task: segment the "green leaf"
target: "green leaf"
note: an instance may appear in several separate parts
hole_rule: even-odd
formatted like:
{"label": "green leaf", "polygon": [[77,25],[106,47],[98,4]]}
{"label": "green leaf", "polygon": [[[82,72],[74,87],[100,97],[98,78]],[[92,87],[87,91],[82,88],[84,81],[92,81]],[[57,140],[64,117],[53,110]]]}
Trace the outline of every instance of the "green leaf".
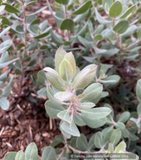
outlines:
{"label": "green leaf", "polygon": [[123,140],[122,142],[118,144],[118,145],[115,149],[115,153],[119,153],[119,151],[125,151],[126,149],[126,144]]}
{"label": "green leaf", "polygon": [[56,160],[56,154],[53,148],[49,146],[50,147],[45,147],[43,150],[42,156],[42,160]]}
{"label": "green leaf", "polygon": [[55,57],[55,64],[57,72],[59,73],[59,66],[62,61],[64,58],[66,54],[66,51],[60,47],[56,52]]}
{"label": "green leaf", "polygon": [[4,29],[0,34],[0,38],[6,33],[7,33],[8,30],[9,32],[10,27],[8,27]]}
{"label": "green leaf", "polygon": [[58,101],[54,96],[55,92],[53,90],[50,86],[51,85],[47,85],[47,92],[49,100],[53,103],[57,105],[63,104],[61,103],[63,102]]}
{"label": "green leaf", "polygon": [[88,10],[82,14],[80,14],[76,16],[75,17],[73,20],[75,23],[78,22],[80,22],[86,18],[89,12],[89,10]]}
{"label": "green leaf", "polygon": [[7,3],[3,3],[4,6],[5,4],[5,10],[10,13],[19,13],[20,11],[13,6],[11,6],[11,5]]}
{"label": "green leaf", "polygon": [[124,18],[128,16],[136,7],[136,3],[135,5],[133,5],[129,8],[122,14],[120,18]]}
{"label": "green leaf", "polygon": [[61,105],[57,104],[59,105],[53,104],[49,99],[47,102],[46,100],[45,107],[46,111],[51,118],[56,119],[58,118],[57,115],[59,112],[64,110],[64,109]]}
{"label": "green leaf", "polygon": [[83,94],[85,95],[81,100],[81,102],[89,101],[92,102],[92,100],[97,98],[101,95],[103,88],[103,86],[99,83],[94,83],[90,85],[84,90]]}
{"label": "green leaf", "polygon": [[89,65],[83,69],[83,70],[79,72],[75,78],[73,83],[72,86],[73,88],[77,89],[81,89],[85,87],[91,82],[94,77],[96,73],[97,67],[95,64],[90,64],[92,65]]}
{"label": "green leaf", "polygon": [[74,29],[74,27],[75,25],[73,20],[68,18],[68,19],[63,20],[60,27],[61,30],[66,30],[73,31]]}
{"label": "green leaf", "polygon": [[115,127],[120,129],[122,129],[120,130],[125,129],[125,127],[124,123],[120,122],[116,122],[118,123],[115,123]]}
{"label": "green leaf", "polygon": [[51,29],[50,34],[51,32],[52,41],[58,45],[59,46],[63,44],[65,42],[61,41],[63,40],[61,39],[57,36],[55,34]]}
{"label": "green leaf", "polygon": [[34,4],[38,1],[33,1],[29,2],[25,2],[25,6],[29,6]]}
{"label": "green leaf", "polygon": [[141,39],[141,27],[139,27],[137,32],[137,36],[140,41]]}
{"label": "green leaf", "polygon": [[65,59],[60,63],[59,68],[59,74],[63,80],[64,80],[69,83],[73,77],[74,76],[74,72],[71,64],[68,60]]}
{"label": "green leaf", "polygon": [[49,34],[51,29],[53,28],[51,26],[49,27],[41,34],[37,36],[34,36],[35,39],[40,39],[45,37]]}
{"label": "green leaf", "polygon": [[36,18],[38,19],[33,20],[30,25],[34,25],[40,23],[40,19]]}
{"label": "green leaf", "polygon": [[120,1],[115,1],[111,6],[109,12],[109,16],[112,17],[116,17],[120,15],[122,11],[122,5]]}
{"label": "green leaf", "polygon": [[118,83],[120,79],[121,78],[117,75],[112,75],[110,76],[109,76],[102,80],[100,80],[101,83],[106,84],[112,85]]}
{"label": "green leaf", "polygon": [[111,5],[113,2],[113,0],[102,0],[102,4],[104,9],[105,9],[106,13],[109,14],[109,10]]}
{"label": "green leaf", "polygon": [[60,4],[67,5],[69,1],[70,0],[55,0],[56,2]]}
{"label": "green leaf", "polygon": [[114,146],[120,141],[121,137],[121,130],[119,129],[115,129],[112,133],[112,134],[110,138],[110,144],[111,142]]}
{"label": "green leaf", "polygon": [[138,116],[141,116],[141,103],[139,103],[137,107],[137,110]]}
{"label": "green leaf", "polygon": [[141,79],[137,81],[136,92],[137,97],[140,102],[141,100]]}
{"label": "green leaf", "polygon": [[94,40],[102,40],[103,39],[102,35],[97,34],[97,35],[94,36]]}
{"label": "green leaf", "polygon": [[73,119],[75,123],[75,124],[79,126],[83,126],[86,125],[83,120],[81,115],[75,114],[74,115]]}
{"label": "green leaf", "polygon": [[132,35],[135,31],[136,31],[137,27],[136,25],[133,25],[131,26],[120,36],[125,37]]}
{"label": "green leaf", "polygon": [[57,100],[61,101],[61,102],[70,100],[70,99],[74,94],[70,92],[66,91],[67,92],[57,92],[54,96]]}
{"label": "green leaf", "polygon": [[0,44],[0,53],[2,53],[6,51],[12,44],[12,41],[11,40],[8,40],[4,41],[4,42]]}
{"label": "green leaf", "polygon": [[84,3],[83,3],[80,7],[75,10],[72,14],[79,15],[77,14],[82,14],[88,10],[91,6],[92,5],[92,1],[88,1]]}
{"label": "green leaf", "polygon": [[103,146],[103,137],[101,132],[97,132],[95,135],[94,139],[94,143],[97,149],[98,148],[102,148]]}
{"label": "green leaf", "polygon": [[89,109],[95,106],[95,104],[91,102],[85,102],[81,103],[81,106],[77,108],[84,110],[87,109]]}
{"label": "green leaf", "polygon": [[106,128],[102,131],[102,133],[104,137],[104,141],[103,139],[105,145],[108,141],[109,142],[111,135],[113,131],[113,126],[111,126]]}
{"label": "green leaf", "polygon": [[110,21],[105,20],[98,12],[96,8],[95,10],[96,14],[96,17],[99,23],[102,24],[106,24],[110,22]]}
{"label": "green leaf", "polygon": [[7,70],[7,71],[0,75],[0,81],[6,81],[7,78],[10,71],[11,70]]}
{"label": "green leaf", "polygon": [[46,6],[33,13],[28,14],[28,16],[36,15],[37,14],[41,12],[48,7]]}
{"label": "green leaf", "polygon": [[38,152],[37,147],[35,143],[30,143],[27,147],[25,151],[25,160],[31,160],[29,159],[38,160]]}
{"label": "green leaf", "polygon": [[77,138],[76,142],[76,146],[79,150],[83,151],[87,151],[88,149],[88,143],[86,138],[84,134],[81,134],[80,137]]}
{"label": "green leaf", "polygon": [[66,122],[70,124],[71,124],[71,118],[70,114],[68,110],[63,110],[65,111],[60,111],[57,115],[57,117]]}
{"label": "green leaf", "polygon": [[48,72],[46,74],[47,78],[50,82],[57,90],[61,91],[65,91],[66,90],[64,86],[65,85],[63,80],[62,80],[60,76],[54,69],[47,67],[43,69],[45,70],[44,71]]}
{"label": "green leaf", "polygon": [[70,63],[73,70],[73,77],[75,74],[76,70],[76,66],[75,59],[72,53],[73,52],[70,52],[66,54],[64,58],[64,59],[68,60],[69,64]]}
{"label": "green leaf", "polygon": [[46,75],[45,77],[45,72],[43,71],[39,71],[37,75],[37,84],[40,85],[44,85],[46,80],[47,80]]}
{"label": "green leaf", "polygon": [[43,97],[47,97],[47,89],[48,88],[44,87],[39,90],[37,92],[38,95]]}
{"label": "green leaf", "polygon": [[10,153],[6,153],[4,157],[4,160],[15,160],[16,152],[8,152]]}
{"label": "green leaf", "polygon": [[89,119],[95,120],[104,118],[110,114],[111,111],[112,110],[106,107],[98,107],[100,108],[96,108],[87,110],[81,110],[83,116],[87,117]]}
{"label": "green leaf", "polygon": [[92,128],[98,128],[104,125],[106,122],[107,121],[106,118],[99,119],[95,120],[92,120],[84,116],[82,116],[82,120],[86,123],[86,125]]}
{"label": "green leaf", "polygon": [[123,112],[120,116],[118,120],[118,122],[122,122],[125,123],[130,117],[130,112],[126,111],[127,112]]}
{"label": "green leaf", "polygon": [[15,157],[15,160],[24,160],[24,154],[22,150],[18,152],[17,153]]}
{"label": "green leaf", "polygon": [[118,33],[121,34],[125,32],[128,28],[129,26],[129,22],[127,20],[123,20],[119,22],[114,26],[113,30]]}
{"label": "green leaf", "polygon": [[6,97],[10,94],[11,88],[13,84],[13,78],[12,76],[8,84],[4,90],[1,96]]}
{"label": "green leaf", "polygon": [[73,120],[71,123],[71,124],[64,122],[63,123],[62,122],[61,129],[71,135],[78,137],[80,137],[80,133]]}
{"label": "green leaf", "polygon": [[102,56],[107,57],[109,57],[118,53],[119,51],[119,49],[115,48],[111,49],[110,49],[103,53],[102,52]]}
{"label": "green leaf", "polygon": [[57,16],[53,13],[52,9],[48,0],[47,1],[48,7],[53,17],[57,19],[57,20],[61,20],[61,21],[65,19],[63,18],[61,18]]}
{"label": "green leaf", "polygon": [[3,4],[1,7],[0,5],[0,14],[4,11],[5,7]]}
{"label": "green leaf", "polygon": [[9,107],[9,102],[5,97],[1,97],[3,98],[0,98],[0,106],[3,110],[7,110]]}

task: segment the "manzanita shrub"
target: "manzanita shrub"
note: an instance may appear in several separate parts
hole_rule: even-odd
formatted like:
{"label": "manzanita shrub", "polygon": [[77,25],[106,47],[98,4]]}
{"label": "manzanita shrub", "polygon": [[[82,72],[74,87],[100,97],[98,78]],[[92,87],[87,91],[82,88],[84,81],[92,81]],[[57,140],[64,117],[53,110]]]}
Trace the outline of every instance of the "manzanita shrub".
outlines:
{"label": "manzanita shrub", "polygon": [[[47,147],[43,148],[42,160],[62,160],[73,159],[74,153],[85,155],[84,160],[95,159],[87,156],[98,154],[119,155],[124,154],[130,156],[122,159],[139,159],[141,152],[140,140],[141,136],[141,80],[138,80],[136,88],[137,100],[134,96],[135,104],[137,107],[137,113],[135,107],[132,106],[132,102],[129,97],[129,93],[123,84],[124,80],[118,74],[116,65],[104,63],[105,59],[111,60],[120,67],[127,65],[132,60],[138,62],[140,59],[140,51],[141,31],[140,22],[141,2],[137,0],[55,0],[53,5],[47,0],[47,5],[35,12],[25,10],[30,6],[36,5],[36,1],[28,0],[18,0],[14,1],[8,0],[0,0],[0,20],[2,32],[0,33],[0,37],[2,41],[0,45],[0,70],[9,64],[11,68],[4,73],[0,72],[0,88],[0,107],[5,110],[9,108],[9,103],[7,99],[11,89],[13,81],[13,76],[8,81],[8,76],[11,70],[16,74],[20,76],[19,90],[17,94],[21,95],[22,89],[22,83],[25,78],[30,78],[34,87],[29,89],[40,96],[49,97],[45,104],[45,108],[48,116],[53,119],[58,119],[59,125],[57,124],[61,134],[56,136],[54,141]],[[23,151],[6,153],[4,160],[39,160],[37,146],[33,143],[29,144],[24,153]],[[37,14],[48,8],[55,19],[57,27],[61,30],[63,34],[59,35],[52,27],[48,27],[48,20],[42,22],[40,18],[36,18]],[[92,135],[87,136],[80,132],[81,126],[88,126],[92,130]],[[123,111],[114,113],[113,107],[118,103],[106,99],[110,95],[110,100],[114,97],[120,102],[118,107]],[[41,64],[43,70],[39,71],[37,75],[32,70],[37,64]],[[111,88],[115,88],[118,84],[120,80],[121,84],[119,90],[119,94],[111,92]],[[135,72],[137,68],[132,68],[128,65],[128,73]],[[30,94],[28,99],[35,103],[36,99]],[[14,35],[11,41],[6,35],[10,34]],[[57,11],[55,15],[52,9],[54,7]],[[9,60],[8,51],[13,60]],[[59,143],[64,146],[59,148]],[[136,82],[139,76],[137,72]],[[16,45],[12,42],[17,41]],[[129,107],[132,107],[131,112]],[[80,158],[74,158],[77,160]]]}
{"label": "manzanita shrub", "polygon": [[[61,48],[59,48],[56,53],[55,58],[55,69],[48,67],[44,68],[45,74],[47,78],[46,85],[47,83],[47,92],[49,100],[45,104],[46,111],[49,116],[54,119],[58,118],[60,119],[60,123],[59,127],[62,135],[56,136],[54,141],[50,145],[49,147],[44,147],[42,155],[42,160],[60,160],[73,159],[74,153],[81,154],[85,155],[85,160],[87,160],[87,156],[94,155],[104,155],[108,154],[110,156],[119,155],[128,156],[123,158],[127,160],[130,159],[138,160],[140,158],[134,154],[127,151],[127,147],[126,143],[125,143],[127,137],[134,141],[134,140],[138,138],[135,134],[138,130],[139,126],[139,121],[137,124],[137,128],[135,125],[128,128],[127,125],[131,120],[136,122],[137,120],[134,118],[129,118],[131,117],[129,112],[124,112],[120,115],[114,116],[114,112],[112,111],[112,107],[108,104],[106,104],[102,107],[95,107],[95,104],[99,101],[102,96],[103,86],[99,83],[91,83],[94,78],[96,74],[97,69],[97,65],[93,64],[87,66],[80,71],[76,65],[74,57],[72,52],[66,52]],[[24,155],[23,151],[6,153],[4,160],[9,160],[9,158],[12,160],[31,160],[29,159],[39,160],[36,144],[32,143],[28,145]],[[84,126],[87,125],[92,128],[101,128],[101,131],[94,133],[89,139],[87,142],[87,137],[83,134],[81,134],[77,126]],[[140,80],[138,80],[136,92],[139,102],[140,100],[140,90],[141,92]],[[65,145],[61,148],[55,148],[59,143],[63,143]],[[138,122],[140,119],[140,102],[138,108],[138,116],[139,114]],[[123,139],[125,141],[119,142]],[[99,158],[102,159],[108,159],[106,158]],[[107,126],[104,128],[101,126]],[[128,148],[131,146],[128,144]],[[116,159],[115,157],[110,159]],[[92,160],[95,158],[90,158]]]}

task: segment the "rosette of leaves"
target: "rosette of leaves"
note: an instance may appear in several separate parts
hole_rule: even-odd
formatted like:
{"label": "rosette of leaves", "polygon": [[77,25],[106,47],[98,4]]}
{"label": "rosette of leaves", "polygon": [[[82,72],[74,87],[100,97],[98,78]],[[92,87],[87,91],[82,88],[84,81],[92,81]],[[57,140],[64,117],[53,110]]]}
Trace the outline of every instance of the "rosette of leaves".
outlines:
{"label": "rosette of leaves", "polygon": [[[71,135],[79,137],[80,135],[79,131],[75,124],[77,124],[80,126],[87,125],[85,124],[90,125],[93,123],[97,123],[97,127],[98,125],[102,125],[105,123],[105,119],[110,113],[111,111],[112,110],[106,107],[93,108],[97,102],[98,102],[101,97],[102,89],[102,85],[98,83],[94,83],[90,85],[89,85],[90,83],[93,79],[96,73],[97,67],[95,64],[92,64],[87,66],[83,69],[80,71],[76,66],[74,57],[72,53],[71,52],[67,53],[61,48],[59,48],[56,53],[55,58],[55,64],[56,70],[53,69],[49,67],[44,68],[45,73],[47,78],[49,82],[52,86],[48,85],[48,91],[47,89],[49,99],[45,104],[46,110],[50,117],[55,118],[59,118],[61,119],[60,128],[63,134],[69,139]],[[80,92],[82,93],[77,93],[78,91],[83,89],[84,90]],[[88,86],[85,90],[84,88],[87,86]]]}
{"label": "rosette of leaves", "polygon": [[[4,160],[29,160],[33,159],[31,160],[40,160],[39,156],[38,155],[38,151],[37,147],[35,143],[30,143],[27,147],[25,151],[25,153],[21,150],[17,152],[10,152],[6,154],[5,153]],[[42,160],[56,160],[56,154],[53,148],[49,146],[50,147],[44,147],[42,154]]]}
{"label": "rosette of leaves", "polygon": [[[1,70],[0,73],[0,106],[3,110],[7,110],[9,106],[9,100],[8,102],[7,98],[10,93],[12,85],[13,79],[13,78],[12,76],[8,84],[8,81],[7,83],[8,76],[10,72],[10,69],[8,70],[3,73],[3,71]],[[12,41],[10,40],[6,37],[3,36],[10,30],[10,27],[4,27],[4,28],[0,34],[0,38],[4,41],[0,44],[0,52],[1,56],[0,61],[0,69],[2,69],[4,68],[5,67],[9,65],[17,60],[18,60],[18,58],[11,60],[9,60],[9,56],[7,51],[10,47],[12,45]],[[4,12],[5,6],[0,4],[0,14]],[[3,26],[3,19],[0,19],[1,23],[1,26]]]}

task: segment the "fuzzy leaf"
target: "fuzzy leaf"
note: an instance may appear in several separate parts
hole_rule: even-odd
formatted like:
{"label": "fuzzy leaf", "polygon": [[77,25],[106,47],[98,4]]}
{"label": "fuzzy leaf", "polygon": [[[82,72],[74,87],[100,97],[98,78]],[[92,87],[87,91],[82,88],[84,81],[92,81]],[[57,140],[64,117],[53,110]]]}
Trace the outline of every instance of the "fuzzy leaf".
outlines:
{"label": "fuzzy leaf", "polygon": [[71,19],[66,19],[62,21],[60,28],[62,30],[66,30],[73,31],[75,25],[73,20]]}
{"label": "fuzzy leaf", "polygon": [[65,91],[64,82],[61,78],[59,74],[53,69],[48,67],[44,68],[43,70],[47,72],[46,74],[47,78],[50,82],[57,90],[61,91]]}
{"label": "fuzzy leaf", "polygon": [[81,89],[85,87],[91,82],[95,75],[96,74],[97,66],[93,64],[92,64],[90,65],[89,65],[83,69],[83,70],[79,72],[75,78],[73,83],[72,86],[73,88],[77,89]]}
{"label": "fuzzy leaf", "polygon": [[128,16],[136,7],[136,4],[134,5],[129,8],[122,14],[120,18],[124,18]]}
{"label": "fuzzy leaf", "polygon": [[79,150],[86,151],[88,148],[88,143],[86,138],[84,134],[81,134],[80,137],[78,137],[76,141],[76,145]]}
{"label": "fuzzy leaf", "polygon": [[110,138],[110,144],[111,142],[114,146],[120,141],[121,137],[121,130],[119,129],[115,129],[112,133],[112,134]]}
{"label": "fuzzy leaf", "polygon": [[77,14],[82,14],[88,10],[92,4],[92,1],[88,1],[84,3],[71,14],[79,15]]}
{"label": "fuzzy leaf", "polygon": [[66,92],[68,91],[64,92],[57,92],[54,96],[56,99],[62,102],[64,101],[68,101],[74,94],[70,92]]}
{"label": "fuzzy leaf", "polygon": [[73,77],[75,74],[76,70],[76,66],[75,59],[72,53],[73,52],[70,52],[66,54],[64,58],[64,59],[69,60],[67,61],[71,64],[73,71]]}
{"label": "fuzzy leaf", "polygon": [[121,34],[125,32],[128,28],[129,26],[129,22],[127,20],[123,20],[121,21],[114,26],[113,30],[118,33]]}
{"label": "fuzzy leaf", "polygon": [[65,110],[60,112],[57,114],[57,117],[66,122],[70,124],[71,124],[71,117],[69,111]]}
{"label": "fuzzy leaf", "polygon": [[48,146],[50,147],[45,147],[43,150],[42,156],[42,160],[56,160],[56,155],[55,151],[52,147]]}
{"label": "fuzzy leaf", "polygon": [[3,98],[0,98],[0,106],[3,110],[7,110],[9,107],[9,102],[5,97],[1,97]]}
{"label": "fuzzy leaf", "polygon": [[25,151],[25,160],[31,160],[29,159],[38,160],[38,152],[37,147],[35,143],[30,143],[27,147]]}
{"label": "fuzzy leaf", "polygon": [[69,134],[74,135],[72,136],[80,137],[80,133],[74,122],[72,120],[71,124],[64,122],[62,123],[61,128],[61,129]]}
{"label": "fuzzy leaf", "polygon": [[141,79],[137,81],[136,91],[136,95],[137,95],[139,101],[141,101]]}
{"label": "fuzzy leaf", "polygon": [[66,81],[66,82],[70,82],[74,75],[74,73],[71,63],[67,60],[65,59],[60,63],[59,68],[59,73],[62,79]]}
{"label": "fuzzy leaf", "polygon": [[56,2],[60,4],[67,5],[69,1],[70,0],[55,0]]}
{"label": "fuzzy leaf", "polygon": [[7,3],[3,3],[4,6],[5,4],[5,10],[10,13],[16,13],[21,12],[13,6],[11,6],[11,5]]}
{"label": "fuzzy leaf", "polygon": [[51,118],[56,119],[58,118],[57,115],[59,112],[64,110],[64,109],[61,105],[57,104],[59,105],[53,104],[49,99],[47,102],[46,100],[45,107],[46,111]]}
{"label": "fuzzy leaf", "polygon": [[100,108],[96,108],[87,110],[81,110],[82,114],[89,119],[95,120],[104,118],[105,117],[109,115],[111,111],[112,110],[106,107],[98,107]]}
{"label": "fuzzy leaf", "polygon": [[122,142],[118,144],[118,145],[115,149],[115,153],[119,153],[119,151],[126,151],[126,144],[123,140]]}
{"label": "fuzzy leaf", "polygon": [[120,15],[122,11],[122,5],[120,1],[115,1],[111,6],[109,12],[109,16],[112,17],[116,17]]}
{"label": "fuzzy leaf", "polygon": [[24,154],[22,150],[18,152],[17,153],[15,157],[15,160],[24,160]]}
{"label": "fuzzy leaf", "polygon": [[60,47],[56,52],[55,57],[55,64],[57,72],[59,73],[59,66],[60,64],[64,58],[66,54],[65,50]]}

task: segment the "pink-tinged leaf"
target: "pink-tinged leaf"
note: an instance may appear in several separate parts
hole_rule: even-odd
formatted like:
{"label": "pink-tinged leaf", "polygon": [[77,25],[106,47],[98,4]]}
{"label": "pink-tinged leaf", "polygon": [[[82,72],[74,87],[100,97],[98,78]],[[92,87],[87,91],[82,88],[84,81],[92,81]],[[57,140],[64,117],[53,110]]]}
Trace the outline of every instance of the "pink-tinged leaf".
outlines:
{"label": "pink-tinged leaf", "polygon": [[75,75],[76,69],[76,64],[75,59],[72,53],[73,52],[70,52],[66,54],[64,58],[69,61],[72,67],[73,71],[73,77]]}
{"label": "pink-tinged leaf", "polygon": [[81,106],[77,108],[84,110],[89,109],[95,106],[95,104],[91,102],[85,102],[81,103]]}
{"label": "pink-tinged leaf", "polygon": [[126,144],[123,140],[122,143],[121,141],[115,149],[115,153],[118,153],[120,151],[126,151]]}
{"label": "pink-tinged leaf", "polygon": [[73,69],[69,61],[65,59],[64,59],[59,66],[59,73],[62,79],[66,81],[66,82],[70,82],[73,77]]}
{"label": "pink-tinged leaf", "polygon": [[74,94],[70,92],[57,92],[54,96],[57,100],[61,101],[61,102],[70,100],[71,98]]}
{"label": "pink-tinged leaf", "polygon": [[79,99],[83,99],[81,98],[85,97],[86,94],[81,94],[77,96],[78,98]]}
{"label": "pink-tinged leaf", "polygon": [[66,54],[66,51],[60,47],[56,52],[55,57],[55,66],[58,73],[59,73],[59,66],[62,61],[64,58]]}
{"label": "pink-tinged leaf", "polygon": [[86,67],[81,71],[79,72],[77,76],[76,76],[72,85],[73,88],[76,89],[81,89],[85,87],[91,82],[94,77],[96,73],[97,67],[95,64],[92,64]]}
{"label": "pink-tinged leaf", "polygon": [[47,72],[46,75],[46,76],[49,81],[57,90],[61,91],[65,91],[66,90],[65,87],[65,83],[57,72],[53,69],[49,67],[45,67],[47,68],[42,69]]}
{"label": "pink-tinged leaf", "polygon": [[73,104],[77,106],[81,106],[81,105],[80,101],[76,95],[75,94],[72,98]]}

